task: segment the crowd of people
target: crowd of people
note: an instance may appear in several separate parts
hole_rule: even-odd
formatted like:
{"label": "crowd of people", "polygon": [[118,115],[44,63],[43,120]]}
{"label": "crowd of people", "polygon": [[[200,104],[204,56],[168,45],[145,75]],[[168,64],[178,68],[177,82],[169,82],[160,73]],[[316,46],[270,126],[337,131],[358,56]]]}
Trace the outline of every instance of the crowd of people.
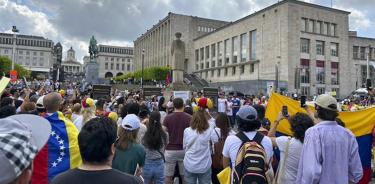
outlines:
{"label": "crowd of people", "polygon": [[[230,183],[276,183],[285,184],[294,183],[298,184],[327,183],[359,183],[363,173],[355,136],[347,129],[339,124],[337,100],[329,95],[319,95],[314,103],[315,113],[306,108],[306,112],[290,115],[281,112],[272,125],[265,116],[267,101],[265,96],[252,96],[242,99],[235,95],[220,93],[217,102],[217,111],[212,109],[212,100],[198,92],[191,99],[169,98],[154,96],[145,100],[139,91],[126,93],[115,91],[111,94],[95,99],[90,91],[81,91],[77,84],[69,84],[64,89],[59,83],[36,82],[34,84],[21,87],[9,86],[2,92],[0,103],[0,183],[51,183],[55,184],[72,183],[135,183],[160,184],[185,183],[189,184],[202,183],[220,183],[217,175],[227,167],[231,168]],[[293,136],[276,136],[276,129],[284,118],[290,125]]]}

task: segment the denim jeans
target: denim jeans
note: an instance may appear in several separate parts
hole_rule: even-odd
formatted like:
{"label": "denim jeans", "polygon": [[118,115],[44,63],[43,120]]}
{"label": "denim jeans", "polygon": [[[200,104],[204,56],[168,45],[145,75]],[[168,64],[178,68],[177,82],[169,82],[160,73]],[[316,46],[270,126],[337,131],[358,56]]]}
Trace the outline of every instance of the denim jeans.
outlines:
{"label": "denim jeans", "polygon": [[204,173],[192,173],[188,171],[185,168],[185,178],[186,184],[210,184],[211,182],[211,168],[210,168]]}
{"label": "denim jeans", "polygon": [[143,168],[143,173],[142,175],[144,179],[144,183],[147,184],[153,183],[151,182],[154,181],[154,184],[163,184],[164,182],[164,163],[163,159],[152,160],[146,159],[145,162],[145,164]]}

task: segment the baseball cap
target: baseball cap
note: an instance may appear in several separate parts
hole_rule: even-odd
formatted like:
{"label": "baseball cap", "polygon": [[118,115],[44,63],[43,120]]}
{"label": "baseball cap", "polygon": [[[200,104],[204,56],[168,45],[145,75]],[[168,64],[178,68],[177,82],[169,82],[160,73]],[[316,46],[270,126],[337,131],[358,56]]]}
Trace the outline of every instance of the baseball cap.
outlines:
{"label": "baseball cap", "polygon": [[140,128],[140,119],[134,114],[130,114],[126,115],[124,119],[122,121],[121,125],[124,129],[129,130],[135,130],[139,128]]}
{"label": "baseball cap", "polygon": [[243,120],[248,121],[252,121],[256,120],[258,116],[257,115],[257,111],[253,107],[248,105],[244,105],[244,106],[240,108],[236,115],[238,117]]}
{"label": "baseball cap", "polygon": [[318,96],[315,102],[316,106],[317,104],[318,106],[328,110],[334,111],[338,111],[337,108],[337,100],[333,97],[331,95],[325,94],[323,94]]}
{"label": "baseball cap", "polygon": [[7,183],[11,182],[19,176],[32,162],[36,155],[43,147],[46,143],[49,138],[51,131],[51,125],[46,119],[39,116],[28,114],[23,114],[17,115],[10,116],[6,118],[0,119],[0,171],[1,175],[0,180],[0,184]]}
{"label": "baseball cap", "polygon": [[43,96],[39,97],[36,103],[37,108],[44,108],[43,100],[45,96],[44,94]]}

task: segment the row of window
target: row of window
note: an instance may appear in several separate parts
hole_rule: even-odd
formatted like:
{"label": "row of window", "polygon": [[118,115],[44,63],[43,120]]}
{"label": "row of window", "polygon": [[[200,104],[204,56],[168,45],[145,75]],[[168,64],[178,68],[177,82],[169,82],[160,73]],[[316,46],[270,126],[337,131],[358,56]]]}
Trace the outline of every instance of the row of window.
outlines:
{"label": "row of window", "polygon": [[353,59],[357,59],[366,60],[367,58],[367,53],[369,57],[369,60],[375,60],[375,48],[370,48],[367,46],[368,47],[357,46],[353,46]]}
{"label": "row of window", "polygon": [[[16,44],[19,45],[29,46],[40,47],[52,47],[52,43],[51,41],[33,40],[25,39],[21,39],[17,38]],[[0,38],[0,44],[13,44],[13,38]]]}
{"label": "row of window", "polygon": [[[310,48],[310,39],[302,38],[300,40],[301,49],[301,53],[311,53]],[[316,55],[325,55],[325,42],[323,41],[317,40],[315,41],[316,47]],[[330,55],[336,57],[340,56],[339,55],[339,44],[334,42],[330,42]]]}
{"label": "row of window", "polygon": [[[30,60],[32,58],[29,56],[24,56],[26,57],[22,56],[18,56],[18,60],[25,60],[23,59],[28,60]],[[34,61],[38,61],[36,60],[43,61],[44,61],[44,57],[39,57],[41,58],[37,57],[32,57],[33,62]]]}
{"label": "row of window", "polygon": [[[300,64],[299,72],[300,78],[300,82],[303,83],[310,83],[310,74],[311,76],[310,67],[310,60],[306,59],[301,59]],[[316,83],[319,84],[325,84],[326,82],[326,62],[317,60],[315,64],[316,64],[315,70],[316,76]],[[330,62],[331,66],[330,65],[331,71],[330,77],[331,81],[331,85],[339,85],[339,63],[337,62]]]}
{"label": "row of window", "polygon": [[217,30],[215,28],[209,27],[198,26],[198,32],[211,32]]}
{"label": "row of window", "polygon": [[133,50],[129,49],[118,48],[114,48],[101,46],[99,48],[99,52],[115,53],[120,54],[126,54],[133,55]]}
{"label": "row of window", "polygon": [[[228,76],[228,71],[231,71],[231,75],[233,76],[236,75],[237,70],[237,66],[235,66],[228,68],[224,68],[224,76]],[[240,67],[239,65],[239,70],[240,74],[244,74],[245,72],[245,65],[241,65]],[[254,73],[254,66],[255,66],[254,64],[250,64],[250,73]],[[217,77],[219,77],[221,76],[221,70],[223,69],[217,69],[217,73],[216,71]],[[205,76],[205,79],[209,78],[208,77],[208,75],[209,71],[205,71],[207,72],[204,72]],[[211,77],[214,77],[214,71],[216,70],[210,70]],[[202,77],[204,77],[202,74],[204,73],[202,71],[201,76]]]}
{"label": "row of window", "polygon": [[[109,63],[105,63],[105,70],[109,70]],[[114,63],[110,63],[110,70],[114,70]],[[120,70],[120,64],[117,63],[116,66],[116,70]],[[131,67],[129,63],[127,66],[127,71],[131,71]],[[125,64],[122,64],[121,66],[121,70],[124,71],[125,69]]]}
{"label": "row of window", "polygon": [[301,31],[312,33],[320,34],[325,35],[333,36],[337,36],[337,24],[326,22],[319,20],[310,19],[306,18],[302,18],[301,21]]}
{"label": "row of window", "polygon": [[[301,89],[301,95],[311,96],[310,90],[311,88],[307,86],[302,86]],[[326,88],[324,87],[318,87],[314,88],[316,89],[316,95],[326,94]],[[335,92],[337,97],[338,95],[339,97],[339,89],[337,88],[331,88],[331,92]]]}
{"label": "row of window", "polygon": [[67,72],[79,72],[80,71],[80,67],[76,66],[64,66],[64,71]]}
{"label": "row of window", "polygon": [[[240,62],[247,62],[249,57],[251,61],[256,59],[256,30],[255,30],[248,33],[244,33],[238,36],[235,36],[230,39],[224,40],[224,45],[222,41],[195,50],[195,59],[197,63],[200,59],[202,61],[206,59],[218,57],[218,66],[222,66],[222,58],[224,55],[225,64],[230,64],[230,59],[233,64]],[[216,61],[211,61],[214,63]],[[212,65],[215,67],[215,64]]]}
{"label": "row of window", "polygon": [[131,62],[131,59],[130,58],[126,58],[128,59],[124,58],[114,57],[108,58],[110,57],[105,57],[105,61],[109,61],[109,58],[111,62],[112,61],[116,61],[114,60],[119,61],[120,61],[120,58],[122,62],[125,62],[125,59],[128,61],[126,62]]}

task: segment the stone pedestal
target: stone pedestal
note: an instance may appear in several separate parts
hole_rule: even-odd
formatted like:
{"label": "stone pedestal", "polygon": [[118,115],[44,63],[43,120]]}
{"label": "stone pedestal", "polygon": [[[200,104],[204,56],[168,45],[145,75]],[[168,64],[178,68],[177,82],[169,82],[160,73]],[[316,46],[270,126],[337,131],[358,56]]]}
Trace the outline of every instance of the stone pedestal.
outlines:
{"label": "stone pedestal", "polygon": [[174,83],[178,83],[183,82],[183,71],[181,70],[173,70],[173,78],[172,82]]}
{"label": "stone pedestal", "polygon": [[96,58],[90,59],[90,61],[91,62],[87,63],[85,77],[87,83],[95,84],[99,84],[99,66],[97,62],[96,63]]}

